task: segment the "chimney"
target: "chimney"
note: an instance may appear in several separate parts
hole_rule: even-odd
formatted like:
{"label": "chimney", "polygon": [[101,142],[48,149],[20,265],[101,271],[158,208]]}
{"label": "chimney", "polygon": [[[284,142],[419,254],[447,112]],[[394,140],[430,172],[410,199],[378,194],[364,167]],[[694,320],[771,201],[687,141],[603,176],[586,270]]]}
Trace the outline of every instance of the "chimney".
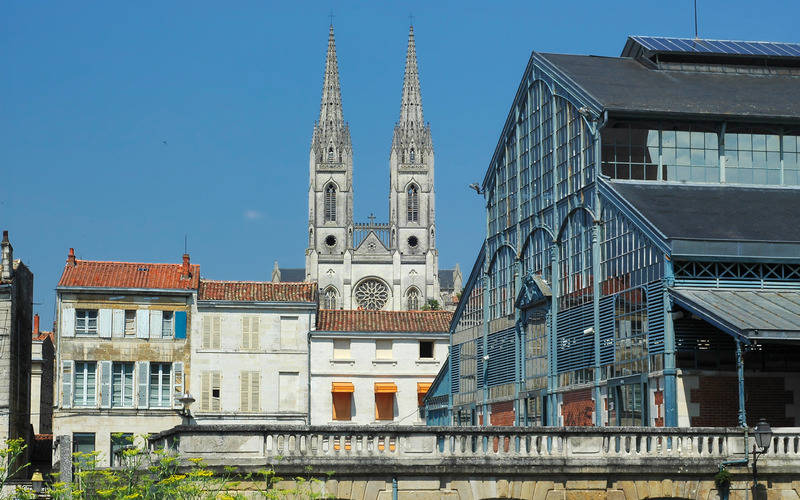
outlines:
{"label": "chimney", "polygon": [[76,261],[74,252],[74,248],[70,248],[68,257],[67,261],[67,265],[72,267],[76,267]]}
{"label": "chimney", "polygon": [[183,254],[183,262],[182,266],[181,279],[191,279],[190,264],[190,258],[189,254]]}
{"label": "chimney", "polygon": [[9,242],[8,231],[4,229],[3,234],[2,245],[2,263],[1,261],[2,272],[0,279],[5,280],[11,280],[13,273],[13,248]]}
{"label": "chimney", "polygon": [[40,333],[40,318],[38,314],[34,314],[33,334],[38,337]]}

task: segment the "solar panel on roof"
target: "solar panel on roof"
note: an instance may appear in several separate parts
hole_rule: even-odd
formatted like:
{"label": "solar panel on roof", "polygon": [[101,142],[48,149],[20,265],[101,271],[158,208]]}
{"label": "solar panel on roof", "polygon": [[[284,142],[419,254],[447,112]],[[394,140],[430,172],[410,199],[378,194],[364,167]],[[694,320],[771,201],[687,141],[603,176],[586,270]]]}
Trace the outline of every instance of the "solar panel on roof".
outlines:
{"label": "solar panel on roof", "polygon": [[800,57],[800,44],[794,43],[762,42],[676,38],[668,37],[633,36],[629,38],[649,51],[664,53],[712,53],[717,54],[780,57]]}

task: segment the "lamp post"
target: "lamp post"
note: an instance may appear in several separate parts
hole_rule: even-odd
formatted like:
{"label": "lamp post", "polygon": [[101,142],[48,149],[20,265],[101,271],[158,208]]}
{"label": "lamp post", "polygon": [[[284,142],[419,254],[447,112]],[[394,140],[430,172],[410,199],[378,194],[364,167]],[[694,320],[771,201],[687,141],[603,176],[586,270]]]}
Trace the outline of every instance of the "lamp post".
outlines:
{"label": "lamp post", "polygon": [[[757,476],[757,461],[759,456],[767,451],[771,442],[773,433],[770,426],[763,417],[761,418],[755,428],[753,433],[755,442],[753,448],[753,466],[754,486],[758,487]],[[760,451],[756,449],[760,447]]]}
{"label": "lamp post", "polygon": [[35,494],[37,498],[39,497],[44,485],[44,480],[43,476],[39,470],[36,470],[33,474],[31,478],[32,486]]}
{"label": "lamp post", "polygon": [[187,393],[177,400],[183,405],[180,411],[181,416],[189,418],[192,416],[191,415],[188,407],[196,401],[190,394]]}

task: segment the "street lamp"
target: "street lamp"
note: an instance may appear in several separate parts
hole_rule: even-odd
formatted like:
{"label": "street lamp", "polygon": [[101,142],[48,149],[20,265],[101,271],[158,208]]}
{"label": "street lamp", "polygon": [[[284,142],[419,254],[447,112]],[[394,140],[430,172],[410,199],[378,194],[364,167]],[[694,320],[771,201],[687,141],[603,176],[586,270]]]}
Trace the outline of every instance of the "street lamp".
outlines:
{"label": "street lamp", "polygon": [[[761,418],[754,429],[754,438],[755,442],[753,448],[753,466],[754,486],[758,487],[757,476],[757,460],[760,455],[766,452],[770,445],[773,433],[771,427],[764,418]],[[760,448],[760,451],[759,451],[755,448]]]}
{"label": "street lamp", "polygon": [[32,486],[35,493],[37,497],[38,497],[42,490],[44,482],[44,478],[39,470],[36,470],[33,474],[31,478]]}
{"label": "street lamp", "polygon": [[180,410],[180,414],[185,417],[191,417],[190,411],[188,407],[196,401],[189,393],[185,393],[182,397],[177,400],[182,404],[182,409]]}

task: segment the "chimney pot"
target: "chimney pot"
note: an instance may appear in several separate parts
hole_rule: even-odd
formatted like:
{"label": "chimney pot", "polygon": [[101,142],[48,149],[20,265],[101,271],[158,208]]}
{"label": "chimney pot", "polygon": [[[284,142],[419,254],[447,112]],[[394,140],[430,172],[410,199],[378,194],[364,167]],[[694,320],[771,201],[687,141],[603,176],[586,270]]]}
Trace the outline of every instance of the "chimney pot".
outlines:
{"label": "chimney pot", "polygon": [[183,260],[181,278],[184,279],[188,279],[191,277],[190,268],[190,258],[189,254],[183,254]]}
{"label": "chimney pot", "polygon": [[34,314],[34,332],[33,332],[37,337],[40,333],[40,318],[38,314]]}
{"label": "chimney pot", "polygon": [[4,229],[2,242],[0,245],[2,248],[2,254],[0,264],[0,268],[2,268],[2,274],[0,274],[0,278],[4,280],[10,280],[13,275],[13,248],[9,241],[8,235],[8,231]]}
{"label": "chimney pot", "polygon": [[69,251],[67,262],[67,264],[73,267],[77,266],[76,265],[76,260],[74,252],[74,248],[70,248]]}

